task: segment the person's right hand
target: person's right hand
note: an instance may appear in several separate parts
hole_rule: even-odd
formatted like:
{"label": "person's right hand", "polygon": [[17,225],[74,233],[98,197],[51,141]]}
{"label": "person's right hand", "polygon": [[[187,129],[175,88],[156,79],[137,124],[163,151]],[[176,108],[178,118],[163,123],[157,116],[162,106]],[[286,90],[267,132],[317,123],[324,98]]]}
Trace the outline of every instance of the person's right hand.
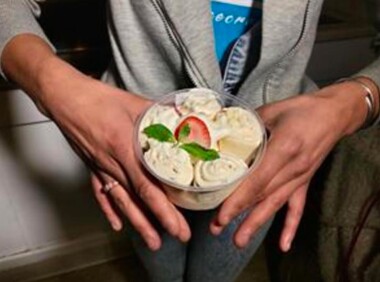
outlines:
{"label": "person's right hand", "polygon": [[[133,145],[134,140],[133,136],[134,128],[139,114],[152,103],[147,100],[74,72],[72,75],[54,83],[56,91],[45,96],[43,108],[59,127],[77,153],[88,163],[93,172],[92,181],[95,195],[103,211],[113,227],[117,230],[121,228],[121,222],[108,197],[110,197],[116,205],[141,235],[151,249],[156,250],[160,245],[160,238],[154,225],[149,217],[150,211],[169,233],[183,241],[189,240],[190,230],[183,216],[167,198],[160,188],[150,179],[142,169],[134,152]],[[114,179],[122,185],[113,189],[106,195],[101,193],[101,187]],[[66,94],[59,94],[63,90]]]}
{"label": "person's right hand", "polygon": [[[114,229],[119,230],[121,226],[121,221],[113,207],[111,200],[129,220],[152,250],[158,249],[162,243],[154,223],[157,219],[159,224],[172,235],[186,242],[190,237],[190,230],[185,219],[154,181],[148,177],[142,169],[133,149],[133,133],[135,124],[140,113],[150,105],[149,101],[127,92],[107,85],[84,75],[57,57],[49,45],[37,36],[30,34],[22,34],[14,37],[6,45],[1,57],[1,66],[7,76],[18,84],[33,100],[41,112],[51,118],[55,122],[76,152],[87,163],[94,173],[93,180],[93,186],[97,200]],[[107,183],[116,180],[121,183],[106,195],[100,193],[101,187]]]}

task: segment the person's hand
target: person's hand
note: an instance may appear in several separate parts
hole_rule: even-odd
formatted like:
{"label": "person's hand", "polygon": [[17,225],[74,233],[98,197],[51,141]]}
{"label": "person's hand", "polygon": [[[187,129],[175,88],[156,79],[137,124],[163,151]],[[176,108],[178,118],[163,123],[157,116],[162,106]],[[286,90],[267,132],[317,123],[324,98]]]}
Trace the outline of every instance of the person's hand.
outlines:
{"label": "person's hand", "polygon": [[[159,235],[153,223],[156,219],[168,232],[182,241],[187,241],[190,236],[190,230],[187,223],[182,215],[167,198],[160,188],[142,170],[133,150],[133,131],[137,118],[141,112],[149,106],[150,102],[135,95],[107,85],[84,75],[58,58],[47,43],[37,36],[29,34],[21,34],[11,39],[5,47],[1,59],[1,65],[8,77],[18,83],[34,102],[40,111],[52,119],[58,126],[72,147],[93,171],[92,183],[96,198],[114,229],[119,230],[122,226],[122,221],[112,206],[117,206],[141,235],[151,249],[159,249],[161,242]],[[101,193],[101,187],[116,180],[118,184],[106,195]],[[151,220],[152,216],[156,218]]]}
{"label": "person's hand", "polygon": [[324,88],[314,94],[299,96],[263,106],[257,110],[270,134],[267,149],[260,165],[222,205],[218,214],[209,227],[211,232],[216,235],[220,234],[225,226],[236,216],[244,210],[251,208],[252,210],[238,229],[234,237],[235,244],[239,247],[245,247],[256,231],[276,213],[281,207],[287,203],[288,207],[285,223],[280,239],[280,248],[284,251],[289,250],[302,215],[309,183],[315,172],[336,143],[343,137],[353,132],[359,128],[365,119],[367,109],[364,100],[363,89],[352,83],[344,83]]}
{"label": "person's hand", "polygon": [[[40,96],[39,107],[55,122],[74,149],[93,171],[92,182],[96,198],[107,218],[115,230],[119,230],[123,224],[117,212],[112,206],[118,207],[122,214],[126,216],[151,249],[155,250],[160,247],[161,241],[152,220],[152,215],[172,235],[183,241],[187,241],[190,236],[190,230],[184,217],[168,199],[164,193],[152,179],[143,170],[134,152],[133,137],[134,127],[140,114],[152,103],[138,96],[115,88],[83,75],[65,65],[60,65],[65,76],[51,76],[44,89],[44,95]],[[101,187],[116,180],[118,184],[108,194],[101,193]]]}

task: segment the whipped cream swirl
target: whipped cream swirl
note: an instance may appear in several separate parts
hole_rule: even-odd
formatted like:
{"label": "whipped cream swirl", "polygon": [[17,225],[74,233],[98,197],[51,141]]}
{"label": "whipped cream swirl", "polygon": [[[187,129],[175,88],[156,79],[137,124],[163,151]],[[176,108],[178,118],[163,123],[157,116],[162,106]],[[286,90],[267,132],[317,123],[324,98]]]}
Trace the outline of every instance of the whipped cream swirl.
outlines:
{"label": "whipped cream swirl", "polygon": [[215,125],[220,128],[230,129],[228,130],[235,137],[241,139],[247,139],[251,141],[255,144],[260,144],[262,140],[261,128],[259,123],[255,116],[250,112],[242,108],[238,107],[228,107],[230,108],[225,108],[216,115],[215,120]]}
{"label": "whipped cream swirl", "polygon": [[219,112],[222,108],[222,107],[213,91],[208,89],[202,88],[196,88],[198,89],[193,89],[188,92],[184,93],[178,94],[176,98],[176,106],[179,112],[183,115],[187,115],[191,113],[201,114],[211,119],[213,119],[217,112]]}
{"label": "whipped cream swirl", "polygon": [[195,176],[194,174],[195,185],[201,187],[210,187],[220,185],[224,185],[230,183],[234,181],[243,175],[248,169],[247,164],[242,160],[233,156],[224,154],[220,154],[220,158],[212,161],[198,161],[195,166]]}
{"label": "whipped cream swirl", "polygon": [[146,112],[140,124],[139,131],[139,141],[142,148],[147,149],[147,148],[151,142],[147,142],[149,138],[142,132],[145,128],[153,124],[162,124],[166,126],[171,132],[173,132],[180,118],[179,114],[176,112],[175,108],[171,106],[159,105],[155,105],[150,109]]}
{"label": "whipped cream swirl", "polygon": [[144,154],[144,158],[150,169],[160,177],[169,181],[182,185],[189,185],[192,183],[194,176],[194,171],[190,156],[187,152],[171,143],[152,142],[149,150]]}

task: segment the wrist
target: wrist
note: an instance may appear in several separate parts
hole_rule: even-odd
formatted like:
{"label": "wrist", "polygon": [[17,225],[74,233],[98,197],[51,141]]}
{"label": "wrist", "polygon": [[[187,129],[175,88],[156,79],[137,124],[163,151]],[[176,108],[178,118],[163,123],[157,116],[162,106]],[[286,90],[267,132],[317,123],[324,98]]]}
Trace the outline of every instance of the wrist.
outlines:
{"label": "wrist", "polygon": [[360,129],[364,124],[368,114],[368,107],[365,101],[365,90],[359,85],[351,81],[344,81],[337,84],[333,84],[321,90],[319,97],[320,96],[330,99],[328,103],[334,112],[334,119],[339,126],[339,130],[342,137],[350,135]]}
{"label": "wrist", "polygon": [[366,106],[366,114],[364,120],[359,116],[362,116],[361,112],[355,112],[356,120],[362,120],[360,127],[355,129],[355,131],[359,129],[364,129],[374,124],[378,120],[379,116],[379,107],[380,93],[379,89],[377,85],[371,78],[365,77],[359,76],[361,77],[344,78],[337,81],[337,84],[341,86],[339,89],[347,93],[347,99],[350,98],[361,97],[362,102],[358,101],[358,108],[363,105],[363,101]]}
{"label": "wrist", "polygon": [[37,87],[36,91],[37,95],[34,95],[33,99],[39,109],[47,115],[51,116],[54,109],[60,105],[63,105],[74,98],[76,86],[74,86],[90,79],[68,64],[55,56],[47,59],[42,63],[38,70],[38,74],[36,76]]}
{"label": "wrist", "polygon": [[72,82],[86,78],[81,74],[68,64],[57,57],[49,45],[37,36],[28,34],[15,35],[5,47],[2,56],[1,61],[5,74],[22,88],[35,103],[41,112],[50,117],[49,110],[50,105],[56,103],[53,101],[64,98],[70,94],[74,88],[70,86]]}
{"label": "wrist", "polygon": [[379,119],[380,111],[380,90],[378,86],[371,78],[362,76],[359,76],[352,79],[362,84],[364,89],[365,87],[368,95],[369,94],[370,94],[372,98],[373,102],[373,112],[370,116],[369,125],[368,123],[367,127],[372,125]]}

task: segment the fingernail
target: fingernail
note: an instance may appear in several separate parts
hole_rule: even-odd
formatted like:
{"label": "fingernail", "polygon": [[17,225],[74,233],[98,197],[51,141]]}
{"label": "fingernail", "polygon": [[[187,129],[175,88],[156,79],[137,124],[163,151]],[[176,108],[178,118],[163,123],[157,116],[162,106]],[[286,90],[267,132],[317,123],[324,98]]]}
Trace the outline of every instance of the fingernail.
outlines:
{"label": "fingernail", "polygon": [[230,220],[230,216],[228,215],[223,215],[225,216],[221,216],[219,219],[219,223],[221,226],[225,226],[229,224]]}
{"label": "fingernail", "polygon": [[223,227],[219,226],[212,225],[210,228],[211,234],[217,236],[221,234],[223,230]]}
{"label": "fingernail", "polygon": [[179,236],[180,241],[183,242],[188,242],[190,240],[191,234],[190,232],[181,232]]}
{"label": "fingernail", "polygon": [[240,248],[244,248],[248,243],[251,237],[252,236],[248,233],[242,233],[239,237],[238,241],[237,244],[238,242],[238,247]]}
{"label": "fingernail", "polygon": [[122,227],[121,223],[117,221],[113,221],[112,220],[111,225],[114,231],[120,231]]}
{"label": "fingernail", "polygon": [[160,245],[159,241],[154,239],[155,238],[148,238],[147,240],[148,246],[150,250],[155,251],[159,249]]}
{"label": "fingernail", "polygon": [[290,237],[286,239],[285,244],[285,250],[283,251],[288,252],[289,251],[291,247],[291,242],[292,244]]}
{"label": "fingernail", "polygon": [[165,226],[167,226],[166,230],[167,230],[169,234],[170,234],[174,237],[177,237],[180,231],[179,226],[175,223],[170,222]]}
{"label": "fingernail", "polygon": [[210,224],[210,230],[211,234],[217,236],[221,234],[223,232],[224,226],[223,226],[219,224],[217,223],[219,222],[214,222]]}

